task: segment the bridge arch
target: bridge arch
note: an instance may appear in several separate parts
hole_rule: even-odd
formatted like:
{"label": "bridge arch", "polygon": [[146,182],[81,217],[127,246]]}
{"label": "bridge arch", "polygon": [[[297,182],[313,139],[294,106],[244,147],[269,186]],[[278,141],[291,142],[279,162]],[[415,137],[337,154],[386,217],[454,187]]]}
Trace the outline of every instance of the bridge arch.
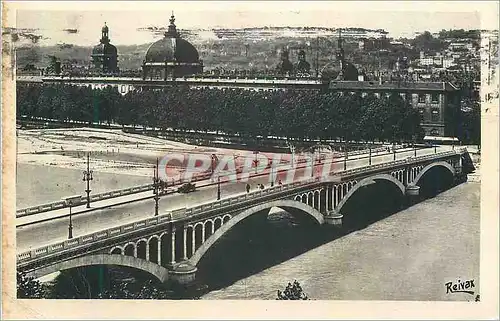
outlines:
{"label": "bridge arch", "polygon": [[27,273],[30,276],[37,278],[56,272],[63,270],[80,267],[98,265],[114,265],[134,268],[148,273],[163,283],[168,280],[168,270],[165,268],[155,263],[150,262],[146,260],[129,256],[114,254],[97,254],[95,255],[88,255],[82,256],[65,261],[54,264],[31,271]]}
{"label": "bridge arch", "polygon": [[136,242],[136,257],[139,258],[145,259],[147,258],[148,248],[148,243],[147,239],[143,238]]}
{"label": "bridge arch", "polygon": [[214,228],[215,230],[219,229],[222,225],[223,219],[222,221],[222,217],[216,217],[214,220]]}
{"label": "bridge arch", "polygon": [[344,196],[337,206],[336,211],[340,213],[341,210],[344,205],[355,192],[360,188],[367,185],[371,182],[375,180],[385,180],[389,181],[393,183],[400,189],[403,196],[405,192],[405,186],[401,182],[391,175],[387,174],[379,174],[362,179],[359,183],[355,184],[352,189],[349,190]]}
{"label": "bridge arch", "polygon": [[413,181],[412,184],[417,185],[420,179],[424,176],[426,172],[435,167],[440,166],[445,168],[449,170],[452,175],[455,175],[455,169],[448,163],[444,161],[439,161],[441,162],[437,162],[429,164],[421,169]]}
{"label": "bridge arch", "polygon": [[191,258],[188,260],[191,265],[196,266],[200,260],[204,255],[217,241],[221,237],[233,227],[243,220],[250,216],[265,210],[269,210],[273,207],[278,207],[285,210],[290,209],[298,210],[314,219],[320,225],[324,223],[323,215],[318,211],[311,207],[300,202],[292,200],[277,200],[252,207],[235,216],[230,220],[224,224],[198,248]]}
{"label": "bridge arch", "polygon": [[129,256],[136,256],[136,244],[132,242],[128,242],[128,243],[124,245],[123,250],[124,255]]}
{"label": "bridge arch", "polygon": [[150,236],[147,240],[148,245],[151,241],[151,240],[156,238],[158,241],[160,237],[157,235],[154,235]]}
{"label": "bridge arch", "polygon": [[120,246],[116,246],[114,247],[110,250],[109,254],[118,254],[120,255],[124,252],[124,248]]}

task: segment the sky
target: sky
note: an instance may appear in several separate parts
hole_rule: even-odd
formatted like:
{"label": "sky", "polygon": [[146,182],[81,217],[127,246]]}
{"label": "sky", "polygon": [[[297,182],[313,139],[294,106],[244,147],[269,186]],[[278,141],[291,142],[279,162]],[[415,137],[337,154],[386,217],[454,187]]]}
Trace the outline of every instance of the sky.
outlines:
{"label": "sky", "polygon": [[[498,9],[496,2],[469,2],[436,1],[432,2],[420,1],[357,2],[325,1],[289,2],[281,1],[216,2],[202,1],[178,2],[173,1],[143,2],[41,2],[36,2],[8,2],[7,6],[13,8],[9,14],[7,26],[22,28],[38,28],[44,37],[48,37],[40,44],[70,43],[82,45],[91,45],[98,41],[102,25],[106,22],[110,29],[110,37],[113,43],[123,45],[140,44],[153,41],[154,36],[146,32],[138,31],[137,28],[152,26],[167,26],[171,11],[175,12],[177,26],[181,29],[201,28],[206,29],[275,26],[361,27],[372,29],[385,29],[391,37],[412,37],[415,32],[427,30],[434,32],[444,29],[498,29],[498,17],[494,14]],[[79,28],[79,34],[68,34],[62,30],[66,28]]]}

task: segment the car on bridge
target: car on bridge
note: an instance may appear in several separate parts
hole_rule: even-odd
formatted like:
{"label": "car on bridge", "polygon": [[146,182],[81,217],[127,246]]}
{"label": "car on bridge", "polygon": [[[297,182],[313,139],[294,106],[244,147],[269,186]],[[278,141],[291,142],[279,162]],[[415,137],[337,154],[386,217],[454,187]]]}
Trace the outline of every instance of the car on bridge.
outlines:
{"label": "car on bridge", "polygon": [[195,184],[189,183],[185,183],[177,189],[177,192],[180,193],[188,193],[193,192],[197,189],[196,188]]}

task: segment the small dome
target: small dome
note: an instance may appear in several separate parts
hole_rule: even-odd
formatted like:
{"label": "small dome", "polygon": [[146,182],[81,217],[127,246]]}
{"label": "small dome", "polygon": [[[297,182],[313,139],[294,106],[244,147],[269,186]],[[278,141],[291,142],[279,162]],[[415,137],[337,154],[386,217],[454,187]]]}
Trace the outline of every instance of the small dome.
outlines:
{"label": "small dome", "polygon": [[181,38],[173,37],[166,36],[152,44],[147,51],[145,58],[145,62],[157,62],[174,61],[182,63],[195,63],[199,62],[199,56],[198,52],[194,46],[189,42]]}
{"label": "small dome", "polygon": [[343,72],[344,80],[357,81],[359,73],[357,68],[351,63],[347,62],[345,68]]}
{"label": "small dome", "polygon": [[301,72],[309,72],[311,68],[310,63],[306,61],[299,61],[297,64],[297,70]]}

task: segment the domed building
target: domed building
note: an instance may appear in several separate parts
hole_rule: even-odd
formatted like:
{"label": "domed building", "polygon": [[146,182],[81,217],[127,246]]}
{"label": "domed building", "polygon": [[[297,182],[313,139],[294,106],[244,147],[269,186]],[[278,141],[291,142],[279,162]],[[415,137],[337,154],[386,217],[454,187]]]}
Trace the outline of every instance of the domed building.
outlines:
{"label": "domed building", "polygon": [[353,64],[349,62],[345,59],[345,53],[342,44],[342,39],[341,30],[339,30],[338,49],[336,55],[336,63],[332,61],[323,67],[321,71],[321,77],[324,79],[334,79],[338,81],[358,81],[359,72],[357,68]]}
{"label": "domed building", "polygon": [[164,38],[157,41],[150,46],[147,51],[142,65],[143,77],[144,80],[165,80],[184,76],[188,75],[199,74],[203,72],[203,63],[199,58],[198,50],[189,42],[181,38],[176,28],[173,12],[170,21],[167,32],[164,33]]}
{"label": "domed building", "polygon": [[109,29],[105,22],[105,24],[102,29],[102,35],[99,44],[94,47],[92,51],[91,58],[94,71],[105,73],[118,73],[118,56],[116,47],[110,43],[109,34]]}
{"label": "domed building", "polygon": [[279,63],[278,63],[276,67],[276,71],[280,74],[285,75],[289,75],[293,73],[293,65],[290,61],[289,58],[289,52],[287,48],[283,48],[282,52],[281,53],[281,59]]}
{"label": "domed building", "polygon": [[339,29],[338,48],[337,54],[337,58],[339,62],[339,72],[335,80],[357,81],[359,73],[356,67],[351,63],[345,60],[345,55],[342,43],[341,29]]}

